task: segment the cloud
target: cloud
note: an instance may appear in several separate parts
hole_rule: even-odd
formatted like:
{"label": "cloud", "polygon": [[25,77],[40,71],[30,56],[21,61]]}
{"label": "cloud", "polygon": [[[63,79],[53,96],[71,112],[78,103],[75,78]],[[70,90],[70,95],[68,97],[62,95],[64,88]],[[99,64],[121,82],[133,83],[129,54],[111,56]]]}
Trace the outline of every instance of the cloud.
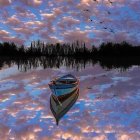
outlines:
{"label": "cloud", "polygon": [[26,13],[27,12],[25,8],[26,7],[16,6],[15,9],[18,13]]}
{"label": "cloud", "polygon": [[8,17],[8,18],[5,22],[5,24],[16,27],[17,26],[21,25],[22,23],[23,22],[19,20],[16,16],[16,15],[11,16],[13,17]]}
{"label": "cloud", "polygon": [[[24,11],[17,12],[17,18],[18,16],[21,20],[21,17],[23,19],[27,19],[25,20],[29,19],[27,20],[34,20],[32,21],[36,20],[36,15],[33,13],[29,11],[25,10],[26,11],[22,10]],[[17,11],[18,11],[18,10],[17,9]]]}
{"label": "cloud", "polygon": [[91,31],[86,30],[88,31],[82,31],[79,29],[75,29],[77,30],[69,30],[63,33],[62,34],[64,38],[65,41],[67,42],[71,42],[72,40],[72,42],[77,40],[82,41],[88,42],[90,39],[88,37],[88,33]]}
{"label": "cloud", "polygon": [[48,22],[50,22],[57,18],[62,12],[62,10],[58,8],[53,8],[51,12],[46,12],[48,13],[44,12],[40,12],[42,13],[40,14],[43,19]]}
{"label": "cloud", "polygon": [[0,37],[5,36],[9,36],[9,32],[8,32],[5,30],[0,30]]}
{"label": "cloud", "polygon": [[75,25],[80,24],[80,20],[76,19],[73,18],[73,17],[67,16],[69,17],[63,17],[62,19],[58,24],[58,26],[64,30],[65,28],[65,30],[70,28],[74,26]]}
{"label": "cloud", "polygon": [[139,1],[137,0],[135,1],[130,1],[129,6],[131,8],[133,8],[131,9],[138,13],[140,12],[139,8],[140,9]]}
{"label": "cloud", "polygon": [[25,40],[23,39],[19,39],[21,38],[11,36],[10,33],[4,30],[0,30],[0,40],[2,41],[11,42],[15,42],[16,44],[21,45],[25,43]]}
{"label": "cloud", "polygon": [[116,140],[124,140],[135,139],[135,140],[139,139],[139,135],[135,133],[125,133],[123,134],[118,134],[116,138],[118,139]]}
{"label": "cloud", "polygon": [[[58,43],[62,41],[55,36],[48,36],[46,39],[48,43]],[[45,40],[45,37],[44,38]]]}
{"label": "cloud", "polygon": [[7,6],[8,6],[12,3],[11,0],[0,0],[0,7]]}
{"label": "cloud", "polygon": [[0,138],[1,136],[4,140],[8,139],[8,136],[10,128],[8,126],[1,124],[0,125]]}
{"label": "cloud", "polygon": [[25,43],[25,40],[17,37],[11,36],[9,33],[5,32],[1,31],[3,32],[0,31],[0,40],[4,42],[13,42],[19,45],[21,45]]}
{"label": "cloud", "polygon": [[33,31],[28,29],[28,28],[23,29],[25,28],[13,28],[13,30],[17,33],[24,35],[28,40],[29,38],[33,33]]}
{"label": "cloud", "polygon": [[41,15],[45,21],[46,20],[47,22],[52,21],[56,18],[56,17],[54,13],[42,13]]}
{"label": "cloud", "polygon": [[4,37],[3,36],[2,41],[9,42],[14,42],[16,44],[21,45],[25,43],[25,40],[17,37],[9,36],[11,37]]}
{"label": "cloud", "polygon": [[31,6],[33,7],[36,6],[34,7],[39,6],[42,4],[42,0],[29,0],[31,1],[27,0],[21,0],[21,3],[25,4],[27,6]]}

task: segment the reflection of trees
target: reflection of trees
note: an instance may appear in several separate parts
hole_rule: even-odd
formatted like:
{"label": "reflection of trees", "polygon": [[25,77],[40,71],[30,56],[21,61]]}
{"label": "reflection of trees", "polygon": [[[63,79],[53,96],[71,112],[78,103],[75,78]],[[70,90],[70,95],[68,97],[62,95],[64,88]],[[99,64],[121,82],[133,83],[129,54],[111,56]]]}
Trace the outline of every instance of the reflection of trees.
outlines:
{"label": "reflection of trees", "polygon": [[125,70],[133,65],[140,65],[140,61],[139,57],[123,57],[118,59],[117,57],[108,57],[92,58],[74,57],[61,57],[57,56],[59,57],[18,57],[14,58],[10,57],[4,57],[0,58],[0,69],[4,67],[5,65],[9,67],[13,65],[13,64],[17,65],[19,70],[22,71],[27,71],[33,69],[35,69],[39,67],[43,67],[44,69],[49,68],[58,68],[62,66],[65,66],[69,68],[73,68],[79,70],[79,69],[83,69],[89,64],[94,66],[97,63],[99,63],[101,66],[102,67],[107,69],[120,68],[123,70]]}
{"label": "reflection of trees", "polygon": [[86,68],[84,67],[88,64],[86,63],[92,63],[94,65],[96,63],[93,59],[92,61],[88,59],[77,58],[76,60],[76,58],[68,57],[32,57],[34,58],[22,59],[15,60],[15,64],[19,65],[18,66],[18,69],[22,71],[26,71],[32,69],[34,69],[38,67],[43,67],[44,69],[47,68],[59,68],[61,66],[65,66],[71,68],[76,68],[77,70],[79,69]]}
{"label": "reflection of trees", "polygon": [[0,57],[0,69],[4,67],[5,66],[11,67],[14,62],[11,58],[7,57]]}
{"label": "reflection of trees", "polygon": [[135,65],[139,66],[140,64],[140,57],[120,57],[122,58],[114,57],[109,57],[105,58],[107,57],[103,57],[98,60],[100,65],[101,65],[102,68],[110,69],[117,68],[121,68],[122,71],[123,69],[123,71],[133,66],[134,65]]}

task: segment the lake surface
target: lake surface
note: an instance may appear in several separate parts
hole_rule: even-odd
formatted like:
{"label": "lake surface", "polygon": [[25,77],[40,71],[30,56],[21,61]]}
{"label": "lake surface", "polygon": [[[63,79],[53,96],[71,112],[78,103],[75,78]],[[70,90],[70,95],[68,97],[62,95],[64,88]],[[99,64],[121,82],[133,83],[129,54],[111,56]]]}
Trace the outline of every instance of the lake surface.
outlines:
{"label": "lake surface", "polygon": [[[12,67],[3,66],[0,71],[0,139],[3,140],[140,140],[140,72],[140,68],[137,66],[133,66],[123,72],[121,69],[109,69],[111,70],[103,69],[98,63],[93,66],[88,64],[82,69],[73,68],[62,65],[58,68],[45,68],[39,67],[35,69],[31,69],[25,72],[18,70],[18,66],[14,64],[9,66]],[[69,73],[72,74],[79,78],[80,82],[79,87],[79,96],[76,102],[66,114],[60,120],[58,125],[56,125],[56,122],[50,108],[50,100],[51,92],[48,86],[48,84],[52,79]]]}

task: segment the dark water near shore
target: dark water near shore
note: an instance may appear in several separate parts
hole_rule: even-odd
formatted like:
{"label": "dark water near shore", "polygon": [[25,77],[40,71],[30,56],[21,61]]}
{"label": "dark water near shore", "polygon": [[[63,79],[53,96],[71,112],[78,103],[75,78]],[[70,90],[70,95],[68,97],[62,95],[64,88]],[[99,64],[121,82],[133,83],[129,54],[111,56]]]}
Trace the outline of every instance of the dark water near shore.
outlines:
{"label": "dark water near shore", "polygon": [[124,71],[130,68],[135,65],[140,66],[140,57],[119,57],[121,58],[115,57],[98,57],[100,58],[95,57],[91,58],[92,57],[88,57],[82,56],[84,57],[0,57],[0,69],[1,69],[6,66],[9,67],[13,66],[11,65],[15,65],[17,66],[19,71],[21,71],[25,72],[40,67],[44,69],[49,68],[60,68],[61,66],[65,66],[68,68],[76,69],[78,71],[81,69],[83,69],[88,66],[94,66],[95,64],[99,64],[102,68],[107,70],[112,69],[118,69],[118,68]]}
{"label": "dark water near shore", "polygon": [[[138,65],[133,64],[122,67],[117,64],[122,64],[122,60],[120,63],[112,63],[108,62],[108,68],[106,64],[95,60],[88,61],[79,59],[75,60],[71,59],[56,59],[56,58],[48,60],[43,58],[34,59],[33,57],[29,59],[15,60],[10,61],[5,59],[4,61],[0,60],[1,69],[0,72],[0,133],[0,139],[5,140],[13,139],[16,140],[84,140],[140,140],[140,75],[139,77],[140,69]],[[58,127],[50,108],[50,100],[51,92],[48,86],[48,84],[52,79],[68,73],[71,73],[80,79],[79,90],[79,96],[76,102],[60,121]]]}

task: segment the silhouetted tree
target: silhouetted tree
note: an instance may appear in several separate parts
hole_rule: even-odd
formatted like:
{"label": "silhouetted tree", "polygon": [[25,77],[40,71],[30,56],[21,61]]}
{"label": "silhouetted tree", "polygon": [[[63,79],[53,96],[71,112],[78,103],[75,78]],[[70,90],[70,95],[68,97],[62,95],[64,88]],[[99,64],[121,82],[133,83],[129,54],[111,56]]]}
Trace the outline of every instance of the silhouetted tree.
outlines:
{"label": "silhouetted tree", "polygon": [[18,46],[14,43],[6,42],[0,43],[0,55],[3,56],[44,56],[48,57],[57,56],[66,56],[71,57],[69,56],[78,57],[101,57],[123,57],[136,56],[140,56],[140,47],[138,46],[133,46],[130,44],[126,42],[118,43],[114,43],[110,42],[104,43],[101,44],[98,49],[93,45],[91,48],[87,48],[84,42],[79,43],[79,41],[73,42],[72,44],[68,43],[59,44],[61,43],[51,44],[45,43],[39,40],[37,41],[35,41],[31,42],[31,46],[27,48],[26,46],[26,49],[23,45],[19,46]]}

